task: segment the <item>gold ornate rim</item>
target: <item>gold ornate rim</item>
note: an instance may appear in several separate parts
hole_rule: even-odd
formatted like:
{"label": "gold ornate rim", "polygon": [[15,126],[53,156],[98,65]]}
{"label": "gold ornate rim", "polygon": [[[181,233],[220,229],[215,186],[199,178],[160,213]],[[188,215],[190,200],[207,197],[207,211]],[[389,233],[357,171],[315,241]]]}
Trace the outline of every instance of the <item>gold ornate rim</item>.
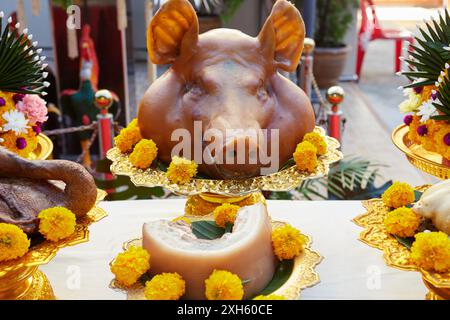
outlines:
{"label": "gold ornate rim", "polygon": [[39,134],[37,137],[38,141],[38,145],[36,149],[27,157],[32,160],[38,159],[41,160],[45,160],[49,158],[51,155],[53,151],[53,143],[48,136],[47,136],[43,134]]}
{"label": "gold ornate rim", "polygon": [[437,153],[425,150],[421,145],[418,145],[409,140],[408,135],[409,127],[405,125],[399,125],[392,133],[392,140],[396,147],[404,153],[411,164],[422,171],[432,175],[441,179],[450,179],[450,168],[443,164],[443,157]]}
{"label": "gold ornate rim", "polygon": [[182,185],[172,184],[169,182],[164,172],[156,169],[150,168],[146,170],[142,170],[135,167],[129,162],[129,158],[127,154],[123,154],[116,148],[109,150],[106,157],[113,162],[111,166],[111,172],[117,175],[124,175],[129,176],[131,180],[136,186],[151,187],[162,186],[174,193],[187,196],[203,193],[210,193],[228,196],[241,196],[256,192],[263,190],[268,191],[288,191],[296,187],[305,180],[321,178],[327,175],[329,171],[330,164],[337,162],[343,158],[343,154],[339,151],[340,143],[335,139],[326,135],[323,128],[316,127],[314,131],[320,134],[326,139],[328,150],[326,154],[319,157],[319,165],[314,173],[300,172],[294,165],[288,168],[273,174],[265,176],[260,176],[243,180],[220,180],[194,179],[191,183]]}
{"label": "gold ornate rim", "polygon": [[74,234],[67,238],[57,242],[45,241],[42,242],[30,249],[25,255],[20,258],[8,261],[0,262],[0,279],[4,276],[11,272],[21,268],[37,266],[48,263],[56,254],[59,249],[69,246],[71,246],[88,241],[89,235],[88,226],[102,219],[108,215],[102,208],[98,207],[98,204],[106,197],[107,193],[102,190],[98,190],[96,206],[82,218],[78,219]]}
{"label": "gold ornate rim", "polygon": [[[289,278],[282,286],[271,294],[281,295],[287,300],[295,300],[299,298],[302,290],[314,286],[320,282],[320,278],[315,268],[323,259],[323,258],[318,252],[311,249],[312,240],[310,236],[301,234],[307,239],[303,253],[294,259],[294,263],[292,272]],[[128,289],[116,283],[114,279],[109,286],[113,289],[127,292],[128,300],[144,300],[144,286],[139,282]],[[142,242],[142,238],[137,238],[123,242],[123,251],[127,250],[130,245],[141,246]],[[212,215],[200,217],[196,216],[187,216],[191,221],[206,220],[211,219]],[[286,224],[286,222],[272,221],[272,226],[275,227]]]}
{"label": "gold ornate rim", "polygon": [[[445,274],[427,271],[416,267],[410,260],[410,251],[404,246],[398,242],[396,238],[389,234],[386,230],[384,224],[384,220],[389,210],[384,204],[380,198],[362,201],[362,203],[367,212],[354,218],[353,222],[364,229],[359,236],[359,240],[368,245],[383,251],[383,258],[387,265],[401,270],[412,271],[418,271],[422,273],[423,278],[434,286],[440,288],[450,288],[450,272]],[[430,186],[422,186],[415,189],[419,191],[424,191]]]}

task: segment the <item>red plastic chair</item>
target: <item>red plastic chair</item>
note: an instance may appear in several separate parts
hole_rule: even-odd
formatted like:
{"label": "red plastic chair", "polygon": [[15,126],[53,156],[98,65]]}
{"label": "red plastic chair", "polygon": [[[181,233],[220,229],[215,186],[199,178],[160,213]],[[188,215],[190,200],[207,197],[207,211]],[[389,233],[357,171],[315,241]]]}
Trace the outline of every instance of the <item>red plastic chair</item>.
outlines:
{"label": "red plastic chair", "polygon": [[358,38],[358,48],[356,72],[359,80],[360,77],[363,61],[365,54],[368,48],[368,44],[372,41],[377,40],[391,40],[395,41],[395,72],[400,71],[401,65],[401,61],[398,59],[401,57],[404,41],[408,41],[411,46],[413,43],[414,39],[410,32],[404,30],[394,29],[383,29],[378,20],[376,13],[376,7],[372,0],[360,0],[360,8],[362,16],[361,25]]}

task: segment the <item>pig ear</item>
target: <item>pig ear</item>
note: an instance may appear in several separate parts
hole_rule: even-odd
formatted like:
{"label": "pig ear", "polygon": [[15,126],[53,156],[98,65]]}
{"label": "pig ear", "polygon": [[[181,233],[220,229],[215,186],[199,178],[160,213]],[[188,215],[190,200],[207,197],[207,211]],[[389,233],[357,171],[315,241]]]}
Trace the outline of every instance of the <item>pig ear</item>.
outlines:
{"label": "pig ear", "polygon": [[180,56],[186,54],[193,50],[198,40],[199,28],[198,18],[194,9],[188,0],[170,0],[161,7],[153,18],[147,30],[147,48],[151,61],[155,64],[166,64],[174,62]]}
{"label": "pig ear", "polygon": [[258,37],[260,41],[264,54],[269,58],[273,58],[277,66],[286,71],[291,72],[295,70],[299,62],[303,48],[305,33],[305,28],[303,20],[298,10],[290,2],[283,0],[278,0],[275,4],[270,15],[266,21]]}

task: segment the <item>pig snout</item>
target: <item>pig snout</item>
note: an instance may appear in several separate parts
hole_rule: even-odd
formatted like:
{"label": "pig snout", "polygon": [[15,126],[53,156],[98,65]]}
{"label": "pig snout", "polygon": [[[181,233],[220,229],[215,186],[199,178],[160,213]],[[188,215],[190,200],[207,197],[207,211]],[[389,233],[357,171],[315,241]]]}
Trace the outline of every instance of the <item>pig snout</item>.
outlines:
{"label": "pig snout", "polygon": [[258,156],[259,150],[259,144],[257,138],[250,136],[235,136],[228,140],[224,145],[222,150],[223,160],[223,164],[218,167],[218,171],[225,177],[231,179],[239,177],[240,178],[253,176],[259,174],[259,170],[261,166]]}

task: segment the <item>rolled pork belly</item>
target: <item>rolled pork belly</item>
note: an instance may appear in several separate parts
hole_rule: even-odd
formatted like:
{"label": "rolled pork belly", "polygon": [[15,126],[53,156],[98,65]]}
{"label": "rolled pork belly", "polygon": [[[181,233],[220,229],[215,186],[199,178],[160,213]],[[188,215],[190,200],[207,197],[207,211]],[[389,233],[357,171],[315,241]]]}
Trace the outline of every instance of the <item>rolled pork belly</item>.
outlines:
{"label": "rolled pork belly", "polygon": [[193,234],[191,226],[182,221],[173,222],[165,220],[160,220],[143,224],[143,247],[151,254],[151,263],[150,274],[154,275],[164,272],[178,272],[186,282],[186,292],[183,298],[193,300],[205,299],[205,281],[215,269],[229,271],[239,276],[241,280],[245,281],[244,288],[244,298],[248,298],[258,294],[264,289],[274,275],[277,261],[274,255],[271,240],[271,222],[266,208],[263,204],[259,203],[252,206],[244,207],[239,210],[232,232],[224,234],[221,238],[210,240],[199,239]]}

